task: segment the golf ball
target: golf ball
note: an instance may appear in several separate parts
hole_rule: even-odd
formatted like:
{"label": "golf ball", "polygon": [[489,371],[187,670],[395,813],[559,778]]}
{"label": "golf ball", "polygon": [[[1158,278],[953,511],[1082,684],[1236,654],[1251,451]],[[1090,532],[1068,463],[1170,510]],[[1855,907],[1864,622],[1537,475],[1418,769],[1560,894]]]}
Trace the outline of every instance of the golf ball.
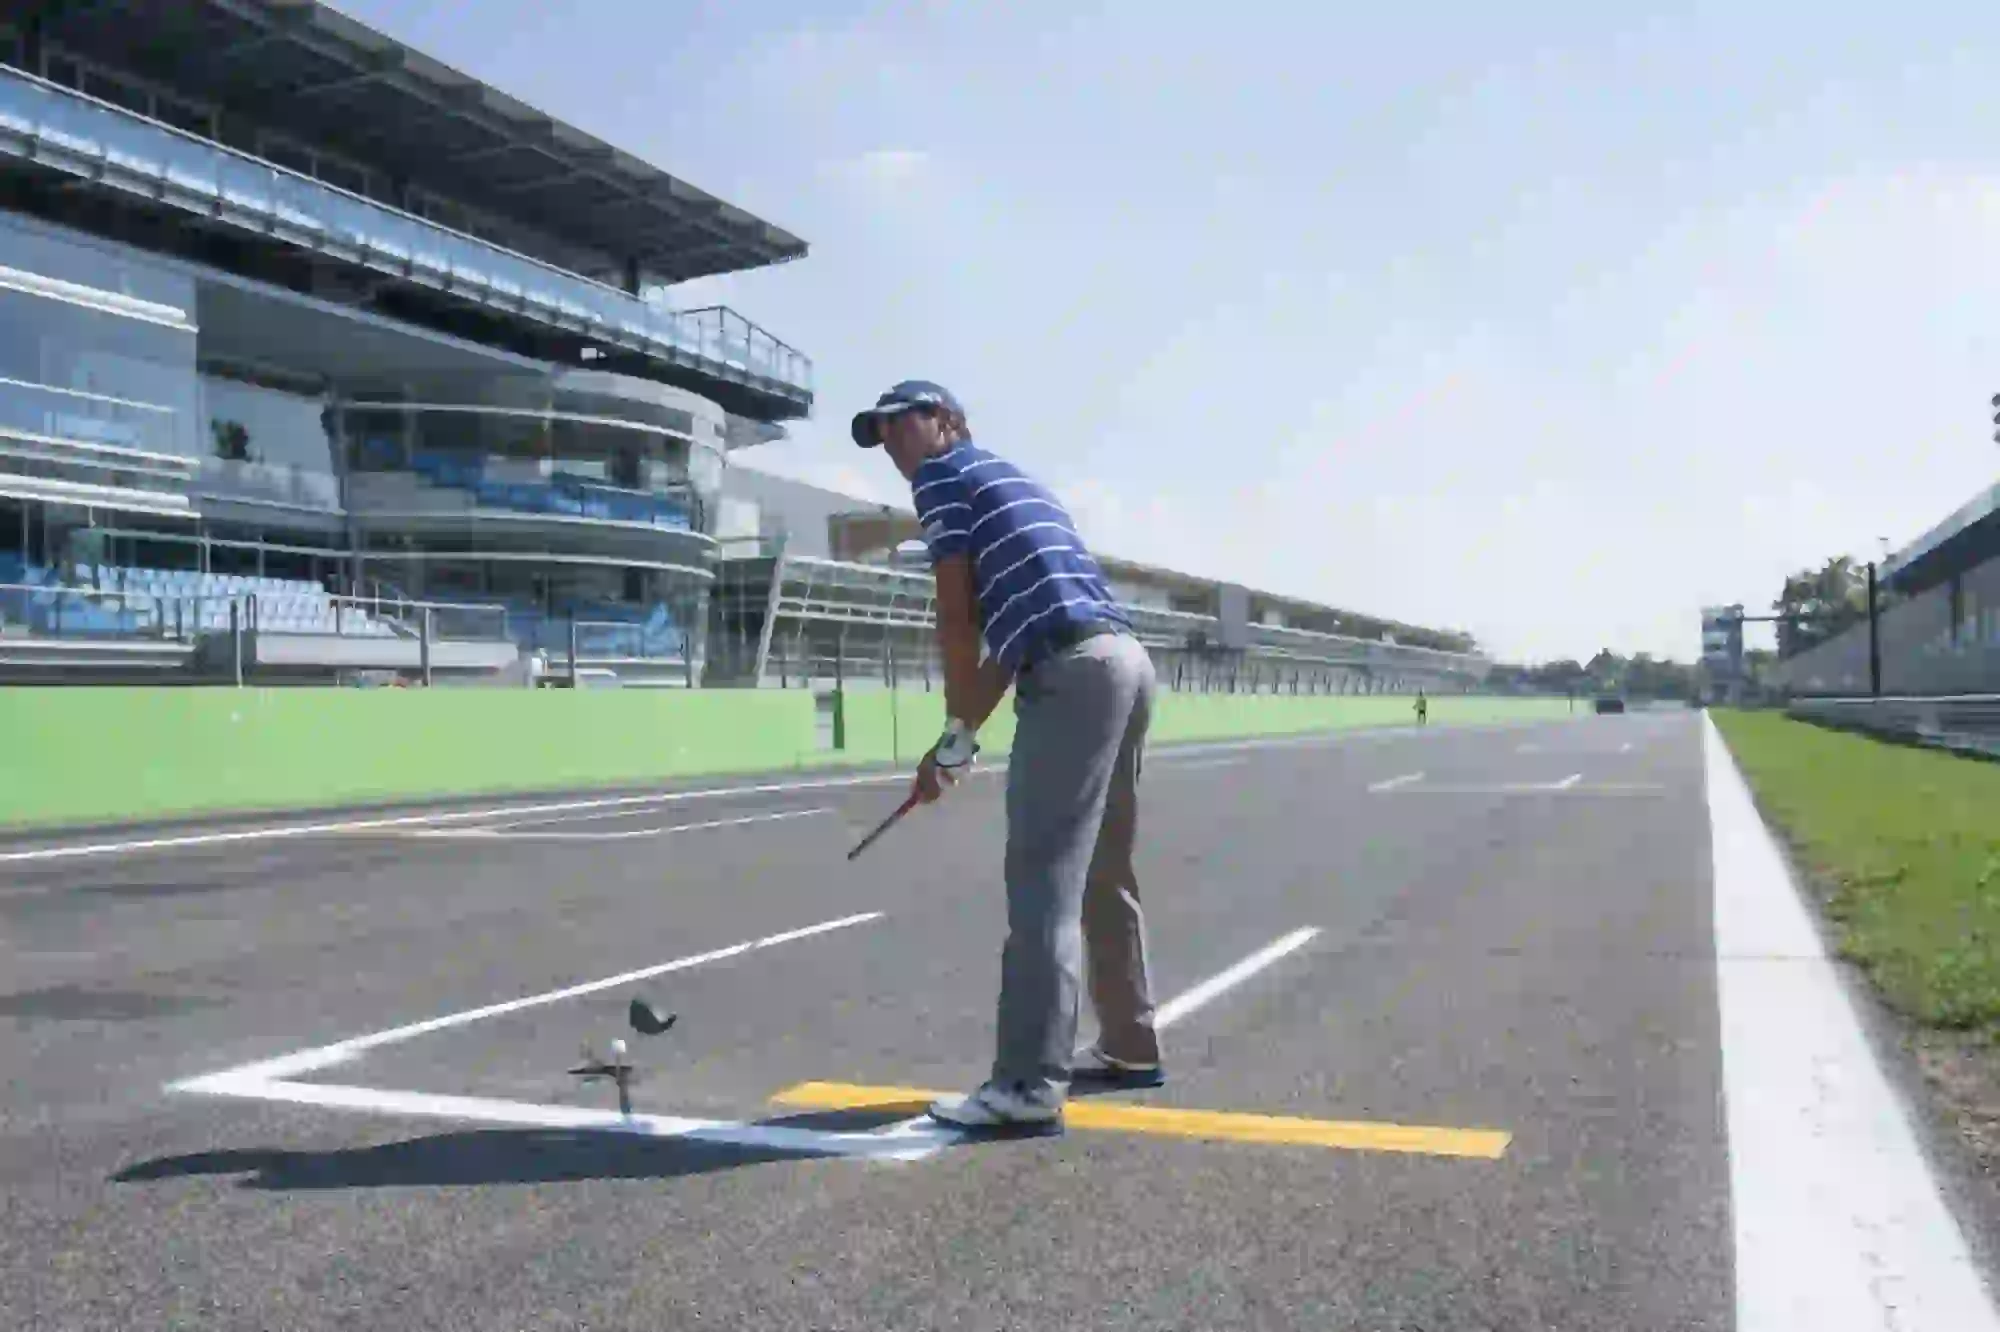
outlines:
{"label": "golf ball", "polygon": [[626,1053],[626,1042],[622,1039],[613,1039],[610,1045],[610,1053],[614,1062],[622,1062]]}

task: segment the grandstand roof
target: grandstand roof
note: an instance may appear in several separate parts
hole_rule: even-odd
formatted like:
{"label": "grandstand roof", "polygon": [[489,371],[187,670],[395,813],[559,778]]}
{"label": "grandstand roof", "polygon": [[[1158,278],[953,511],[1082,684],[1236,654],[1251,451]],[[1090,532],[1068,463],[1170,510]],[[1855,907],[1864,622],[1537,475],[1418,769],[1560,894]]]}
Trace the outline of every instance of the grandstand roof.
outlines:
{"label": "grandstand roof", "polygon": [[1886,562],[1884,579],[1907,592],[1919,592],[2000,555],[2000,484],[1976,495]]}
{"label": "grandstand roof", "polygon": [[[810,533],[799,552],[850,560],[869,550],[879,551],[901,541],[921,536],[921,527],[909,506],[866,500],[809,484],[776,477],[739,460],[726,473],[725,490],[763,501],[786,513],[810,515],[795,524],[795,536]],[[1254,602],[1316,616],[1357,637],[1377,628],[1395,635],[1407,646],[1426,646],[1411,640],[1468,641],[1468,651],[1478,652],[1477,642],[1452,631],[1438,630],[1344,610],[1304,599],[1246,588]],[[1113,581],[1142,583],[1176,593],[1213,594],[1220,580],[1098,552],[1098,562],[1105,575]],[[826,543],[819,544],[819,527],[826,528]]]}
{"label": "grandstand roof", "polygon": [[674,282],[796,259],[808,251],[805,241],[314,0],[96,0],[88,5],[29,0],[24,20],[39,23],[42,39],[219,104],[227,111],[345,153],[483,209],[529,222],[558,239],[638,262],[662,281]]}

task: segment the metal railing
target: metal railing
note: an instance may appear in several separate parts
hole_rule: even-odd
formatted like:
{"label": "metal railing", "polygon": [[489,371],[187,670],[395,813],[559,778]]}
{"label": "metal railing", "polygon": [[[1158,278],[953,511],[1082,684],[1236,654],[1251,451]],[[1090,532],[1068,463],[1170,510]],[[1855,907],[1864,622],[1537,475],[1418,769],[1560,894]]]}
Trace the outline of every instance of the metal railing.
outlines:
{"label": "metal railing", "polygon": [[239,499],[274,502],[299,508],[337,513],[342,507],[340,482],[330,471],[300,466],[210,458],[203,460],[191,486],[199,497],[223,500]]}
{"label": "metal railing", "polygon": [[352,637],[422,637],[426,622],[434,639],[473,642],[506,641],[506,608],[415,600],[376,592],[364,596],[300,593],[169,594],[116,588],[102,589],[50,583],[0,583],[0,635],[37,637],[193,642],[205,634],[229,632],[232,622],[243,631]]}
{"label": "metal railing", "polygon": [[1822,724],[1962,753],[2000,759],[2000,693],[1952,697],[1909,697],[1795,698],[1787,706],[1788,715]]}
{"label": "metal railing", "polygon": [[279,632],[326,633],[349,637],[380,637],[386,635],[405,638],[471,642],[509,642],[506,606],[435,601],[409,597],[384,584],[373,584],[357,595],[325,595],[331,618],[322,615],[317,622],[305,620],[294,630],[284,617],[263,614],[252,597],[252,628]]}

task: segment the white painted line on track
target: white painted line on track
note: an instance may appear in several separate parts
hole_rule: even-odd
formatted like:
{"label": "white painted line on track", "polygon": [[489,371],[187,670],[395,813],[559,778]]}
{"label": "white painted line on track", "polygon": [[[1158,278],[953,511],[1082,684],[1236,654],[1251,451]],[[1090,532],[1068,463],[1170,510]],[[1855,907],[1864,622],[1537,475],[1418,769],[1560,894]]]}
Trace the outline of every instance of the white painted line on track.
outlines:
{"label": "white painted line on track", "polygon": [[[1319,927],[1305,927],[1292,932],[1155,1008],[1155,1030],[1164,1030],[1277,961],[1304,946],[1320,933]],[[928,1140],[931,1145],[918,1149],[909,1159],[920,1159],[966,1139],[968,1135],[921,1115],[896,1122],[877,1131],[880,1135],[897,1141]],[[1075,1051],[1080,1056],[1089,1048],[1087,1042]]]}
{"label": "white painted line on track", "polygon": [[485,1018],[553,1002],[879,919],[883,913],[875,912],[830,921],[580,985],[474,1009],[170,1084],[169,1091],[388,1115],[424,1117],[522,1127],[597,1131],[813,1155],[855,1156],[896,1161],[919,1160],[950,1140],[941,1134],[906,1133],[890,1141],[875,1133],[814,1130],[783,1125],[639,1114],[629,1116],[579,1107],[377,1088],[295,1081],[298,1077],[351,1059],[365,1051]]}
{"label": "white painted line on track", "polygon": [[1553,790],[1569,790],[1582,781],[1583,773],[1575,773],[1553,784]]}
{"label": "white painted line on track", "polygon": [[841,918],[565,988],[488,1005],[353,1038],[169,1085],[172,1091],[204,1091],[219,1080],[267,1080],[293,1077],[349,1061],[366,1051],[488,1018],[569,999],[881,919],[883,912],[869,912]]}
{"label": "white painted line on track", "polygon": [[644,1114],[625,1115],[582,1107],[249,1077],[223,1073],[204,1080],[194,1089],[206,1094],[312,1107],[521,1127],[605,1132],[813,1155],[858,1156],[889,1160],[917,1160],[935,1150],[922,1135],[906,1135],[892,1141],[873,1133],[805,1129],[783,1125]]}
{"label": "white painted line on track", "polygon": [[1251,760],[1241,757],[1168,761],[1153,755],[1145,763],[1149,772],[1156,775],[1162,772],[1181,772],[1245,766]]}
{"label": "white painted line on track", "polygon": [[1367,789],[1372,792],[1380,792],[1393,790],[1422,781],[1425,773],[1415,772],[1388,779],[1371,784]]}
{"label": "white painted line on track", "polygon": [[1715,940],[1735,1248],[1736,1328],[1741,1332],[1910,1332],[2000,1332],[2000,1322],[1961,1232],[1940,1194],[1902,1102],[1877,1064],[1840,975],[1830,962],[1776,844],[1712,721],[1703,715],[1705,767],[1712,836]]}
{"label": "white painted line on track", "polygon": [[1621,744],[1619,747],[1619,753],[1630,753],[1634,745],[1628,741]]}
{"label": "white painted line on track", "polygon": [[[652,828],[590,832],[544,831],[541,825],[559,820],[539,820],[526,823],[504,823],[482,828],[458,829],[426,829],[411,831],[405,836],[430,839],[464,839],[496,841],[546,841],[599,842],[663,836],[668,834],[788,820],[827,814],[828,808],[817,807],[801,810],[784,811]],[[601,818],[609,815],[590,815],[582,818]],[[630,811],[621,816],[631,817]]]}
{"label": "white painted line on track", "polygon": [[1199,983],[1156,1008],[1155,1029],[1164,1029],[1195,1011],[1289,954],[1304,946],[1321,932],[1317,927],[1306,927],[1291,932],[1219,973]]}
{"label": "white painted line on track", "polygon": [[1556,782],[1467,784],[1429,784],[1386,787],[1379,791],[1371,787],[1373,793],[1415,796],[1470,796],[1555,795],[1580,797],[1659,794],[1667,789],[1663,784],[1635,782],[1594,782],[1587,785],[1572,783],[1571,778]]}

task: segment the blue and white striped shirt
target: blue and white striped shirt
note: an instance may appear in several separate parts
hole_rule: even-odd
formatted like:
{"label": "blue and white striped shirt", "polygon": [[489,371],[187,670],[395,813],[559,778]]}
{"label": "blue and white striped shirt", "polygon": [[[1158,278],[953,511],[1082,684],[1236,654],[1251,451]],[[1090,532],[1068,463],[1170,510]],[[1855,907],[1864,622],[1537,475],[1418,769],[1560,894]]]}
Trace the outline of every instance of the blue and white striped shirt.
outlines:
{"label": "blue and white striped shirt", "polygon": [[983,637],[991,657],[1011,670],[1045,634],[1063,625],[1108,620],[1129,628],[1129,619],[1115,602],[1096,562],[1076,532],[1069,513],[1049,492],[1004,460],[966,441],[924,462],[912,480],[914,505],[933,561],[960,554],[971,555]]}

